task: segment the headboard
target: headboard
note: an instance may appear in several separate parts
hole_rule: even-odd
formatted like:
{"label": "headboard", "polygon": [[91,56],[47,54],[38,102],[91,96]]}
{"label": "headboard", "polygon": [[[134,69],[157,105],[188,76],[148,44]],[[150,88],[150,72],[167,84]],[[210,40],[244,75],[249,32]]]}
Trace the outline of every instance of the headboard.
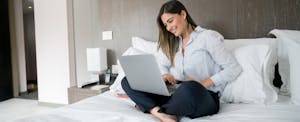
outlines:
{"label": "headboard", "polygon": [[249,38],[262,37],[267,36],[269,31],[275,28],[296,29],[300,29],[300,13],[299,15],[300,7],[300,0],[228,0],[224,1],[220,0],[196,0],[192,1],[188,0],[183,2],[190,10],[192,15],[195,19],[196,22],[205,27],[214,29],[222,33],[225,38]]}

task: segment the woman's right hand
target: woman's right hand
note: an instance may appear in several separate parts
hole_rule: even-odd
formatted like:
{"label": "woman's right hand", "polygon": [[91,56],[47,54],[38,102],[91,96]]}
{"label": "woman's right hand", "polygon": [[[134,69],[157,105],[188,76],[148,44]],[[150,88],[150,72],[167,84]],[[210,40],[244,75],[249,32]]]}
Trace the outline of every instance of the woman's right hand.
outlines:
{"label": "woman's right hand", "polygon": [[163,75],[162,76],[164,81],[166,81],[173,85],[176,84],[176,81],[173,75],[169,74],[165,74]]}

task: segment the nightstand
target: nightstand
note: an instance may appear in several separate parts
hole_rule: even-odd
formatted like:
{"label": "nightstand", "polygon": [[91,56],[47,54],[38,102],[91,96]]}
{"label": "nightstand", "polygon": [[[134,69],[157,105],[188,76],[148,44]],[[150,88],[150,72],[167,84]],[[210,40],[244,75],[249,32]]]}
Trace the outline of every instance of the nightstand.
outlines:
{"label": "nightstand", "polygon": [[83,99],[97,95],[109,90],[109,85],[92,85],[94,86],[83,87],[85,88],[80,88],[76,86],[75,86],[68,88],[68,100],[69,104],[71,104],[79,101]]}

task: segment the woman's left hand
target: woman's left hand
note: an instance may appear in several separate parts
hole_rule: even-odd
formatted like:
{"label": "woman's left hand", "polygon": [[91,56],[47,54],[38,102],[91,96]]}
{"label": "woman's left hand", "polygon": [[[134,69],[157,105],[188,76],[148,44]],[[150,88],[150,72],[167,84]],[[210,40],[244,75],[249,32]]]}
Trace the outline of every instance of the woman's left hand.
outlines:
{"label": "woman's left hand", "polygon": [[191,81],[195,81],[199,83],[206,88],[210,87],[214,85],[213,81],[209,78],[207,78],[201,81],[195,80],[194,78],[190,77],[185,80]]}

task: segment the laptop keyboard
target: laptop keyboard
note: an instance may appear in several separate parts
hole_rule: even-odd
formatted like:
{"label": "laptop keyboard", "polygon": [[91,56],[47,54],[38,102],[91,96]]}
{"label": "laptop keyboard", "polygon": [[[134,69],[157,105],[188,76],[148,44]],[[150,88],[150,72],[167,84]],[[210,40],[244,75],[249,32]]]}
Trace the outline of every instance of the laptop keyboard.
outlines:
{"label": "laptop keyboard", "polygon": [[167,87],[169,92],[171,93],[175,91],[176,89],[174,85],[168,85]]}
{"label": "laptop keyboard", "polygon": [[174,84],[176,85],[167,85],[167,90],[168,88],[169,93],[173,94],[180,85],[178,84]]}

